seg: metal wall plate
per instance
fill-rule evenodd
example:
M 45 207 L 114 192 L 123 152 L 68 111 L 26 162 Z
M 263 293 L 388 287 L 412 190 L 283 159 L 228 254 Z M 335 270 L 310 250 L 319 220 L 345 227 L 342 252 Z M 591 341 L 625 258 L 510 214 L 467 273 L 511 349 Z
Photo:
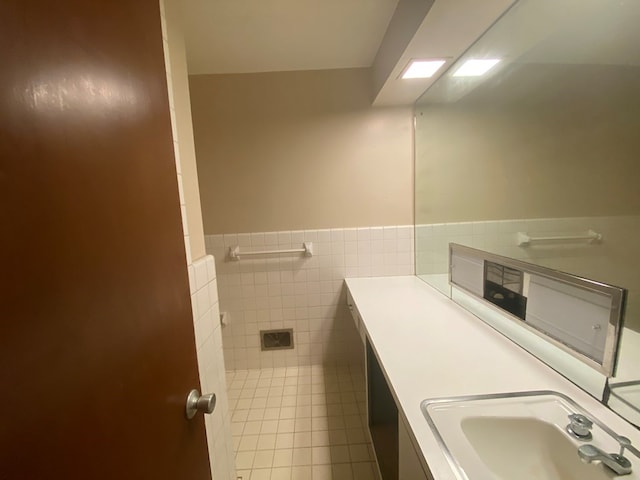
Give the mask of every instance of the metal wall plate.
M 292 327 L 287 329 L 260 330 L 261 350 L 264 351 L 288 349 L 294 349 L 293 331 Z
M 450 284 L 478 298 L 482 302 L 500 311 L 508 318 L 552 344 L 605 375 L 610 376 L 615 372 L 616 356 L 619 344 L 627 292 L 622 288 L 563 272 L 454 243 L 450 243 L 449 248 L 450 265 L 449 278 Z M 588 355 L 577 343 L 573 343 L 565 337 L 561 338 L 529 321 L 526 315 L 521 315 L 503 307 L 499 302 L 489 302 L 485 296 L 487 273 L 487 264 L 496 264 L 522 273 L 539 283 L 551 281 L 558 285 L 565 285 L 588 296 L 590 291 L 607 299 L 608 304 L 607 319 L 601 328 L 605 337 L 602 354 L 598 356 Z M 476 265 L 476 268 L 461 268 L 467 264 Z M 576 315 L 575 321 L 580 323 L 581 317 Z M 527 311 L 531 302 L 526 301 Z M 570 321 L 569 313 L 564 316 Z M 525 297 L 529 296 L 528 292 L 523 292 Z M 467 263 L 461 263 L 460 259 L 464 259 Z M 535 283 L 532 279 L 531 286 Z

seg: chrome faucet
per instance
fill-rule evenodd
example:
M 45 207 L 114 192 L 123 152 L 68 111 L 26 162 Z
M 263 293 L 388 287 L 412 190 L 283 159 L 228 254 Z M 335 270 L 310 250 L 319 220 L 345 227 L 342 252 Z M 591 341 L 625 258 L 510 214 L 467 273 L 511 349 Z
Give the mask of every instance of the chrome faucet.
M 587 463 L 597 462 L 601 462 L 606 466 L 612 470 L 618 475 L 623 475 L 630 474 L 632 470 L 631 462 L 625 457 L 620 454 L 609 454 L 590 444 L 579 447 L 578 452 L 581 459 Z
M 618 454 L 614 453 L 608 454 L 596 447 L 589 444 L 579 447 L 578 454 L 582 460 L 588 463 L 597 462 L 601 462 L 609 468 L 619 475 L 625 475 L 631 473 L 632 469 L 632 464 L 624 455 L 625 448 L 640 458 L 640 453 L 636 448 L 632 446 L 630 440 L 623 436 L 615 436 L 620 445 L 620 450 Z

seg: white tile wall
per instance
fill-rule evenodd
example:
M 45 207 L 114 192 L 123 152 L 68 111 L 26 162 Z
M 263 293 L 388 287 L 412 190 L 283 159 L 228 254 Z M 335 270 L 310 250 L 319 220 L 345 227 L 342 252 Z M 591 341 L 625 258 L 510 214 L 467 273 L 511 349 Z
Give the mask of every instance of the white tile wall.
M 205 416 L 206 432 L 213 480 L 236 480 L 235 462 L 231 434 L 231 423 L 226 386 L 224 357 L 222 351 L 222 337 L 219 319 L 219 309 L 215 262 L 212 256 L 207 256 L 192 262 L 181 169 L 178 142 L 176 134 L 176 119 L 172 87 L 171 70 L 164 3 L 160 0 L 162 30 L 169 99 L 177 177 L 190 288 L 199 374 L 202 392 L 216 392 L 217 404 L 213 414 Z
M 189 265 L 189 275 L 198 365 L 202 392 L 215 393 L 217 397 L 217 403 L 213 414 L 205 416 L 210 461 L 214 480 L 228 480 L 235 479 L 235 469 L 234 454 L 231 441 L 231 421 L 226 387 L 225 368 L 222 346 L 222 336 L 220 320 L 215 263 L 213 256 L 208 255 Z
M 344 277 L 358 277 L 414 274 L 413 225 L 384 227 L 248 233 L 205 236 L 207 251 L 215 256 L 219 274 L 220 308 L 228 314 L 230 322 L 222 331 L 226 367 L 231 370 L 337 363 L 344 364 L 361 362 L 360 342 L 345 304 Z M 265 352 L 260 351 L 259 331 L 276 328 L 294 328 L 295 349 Z M 301 248 L 304 242 L 313 242 L 314 257 L 305 257 L 299 254 L 282 254 L 270 256 L 245 257 L 237 262 L 228 258 L 228 248 L 239 245 L 241 251 Z

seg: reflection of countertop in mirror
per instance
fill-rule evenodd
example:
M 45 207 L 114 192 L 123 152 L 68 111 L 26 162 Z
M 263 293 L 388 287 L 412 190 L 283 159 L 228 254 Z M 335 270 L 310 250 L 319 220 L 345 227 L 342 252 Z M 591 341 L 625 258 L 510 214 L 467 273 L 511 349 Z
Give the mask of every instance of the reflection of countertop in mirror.
M 610 407 L 630 421 L 639 426 L 640 426 L 640 379 L 636 381 L 625 383 L 612 384 L 608 403 Z
M 624 327 L 619 349 L 619 358 L 615 377 L 611 380 L 610 384 L 633 381 L 640 381 L 640 333 Z
M 615 377 L 610 379 L 609 384 L 610 389 L 609 406 L 640 427 L 640 333 L 625 327 L 621 339 L 620 347 L 619 358 Z
M 417 275 L 420 279 L 432 286 L 441 292 L 450 297 L 451 291 L 451 287 L 449 281 L 449 275 L 446 273 L 442 274 L 429 274 Z
M 456 478 L 440 448 L 421 411 L 420 404 L 424 399 L 480 394 L 536 390 L 554 390 L 567 395 L 619 434 L 628 436 L 635 445 L 640 445 L 640 433 L 633 427 L 596 400 L 540 361 L 416 277 L 348 278 L 346 283 L 370 340 L 376 352 L 399 408 L 406 418 L 416 440 L 417 445 L 435 480 L 452 480 Z

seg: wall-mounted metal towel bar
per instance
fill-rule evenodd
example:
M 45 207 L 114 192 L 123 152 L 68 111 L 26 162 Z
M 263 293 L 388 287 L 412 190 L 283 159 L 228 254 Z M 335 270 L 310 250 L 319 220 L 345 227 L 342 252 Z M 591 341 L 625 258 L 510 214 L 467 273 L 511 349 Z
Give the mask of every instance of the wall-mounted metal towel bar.
M 585 240 L 590 243 L 599 242 L 603 239 L 603 235 L 592 230 L 588 230 L 586 234 L 578 235 L 566 235 L 533 237 L 525 232 L 518 232 L 517 237 L 517 244 L 524 247 L 528 246 L 535 242 L 550 242 L 563 241 L 567 242 Z
M 301 253 L 305 256 L 309 257 L 313 256 L 313 242 L 303 242 L 303 248 L 297 249 L 270 250 L 260 251 L 248 251 L 241 254 L 239 246 L 229 247 L 229 258 L 233 260 L 240 260 L 241 256 L 250 256 L 269 255 L 282 254 Z

